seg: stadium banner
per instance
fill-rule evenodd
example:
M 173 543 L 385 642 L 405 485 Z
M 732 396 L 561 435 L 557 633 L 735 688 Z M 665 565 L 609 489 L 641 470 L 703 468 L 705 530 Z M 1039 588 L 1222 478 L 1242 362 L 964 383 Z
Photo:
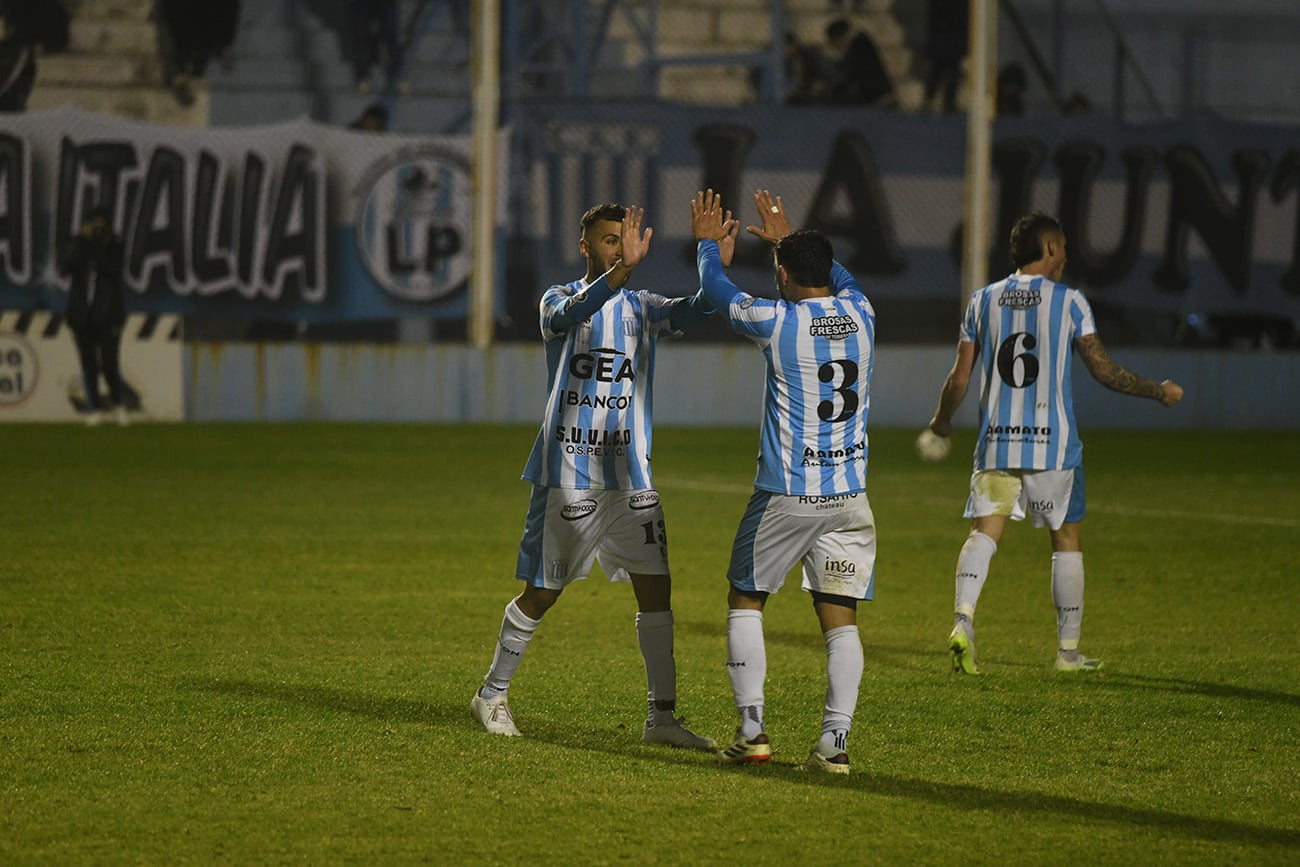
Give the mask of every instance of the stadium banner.
M 85 390 L 73 336 L 62 317 L 48 312 L 0 310 L 0 422 L 66 422 L 81 418 L 86 407 Z M 133 421 L 183 421 L 184 401 L 182 382 L 183 352 L 180 317 L 174 314 L 156 315 L 130 313 L 123 329 L 120 358 L 124 405 Z M 98 384 L 101 407 L 110 405 L 103 377 Z
M 0 132 L 0 307 L 62 311 L 68 280 L 57 272 L 57 259 L 89 207 L 107 206 L 126 247 L 125 272 L 129 310 L 306 322 L 420 318 L 465 318 L 471 261 L 471 139 L 466 136 L 418 136 L 354 131 L 301 119 L 266 127 L 191 129 L 139 123 L 65 107 L 49 111 L 8 115 Z M 501 174 L 497 210 L 499 228 L 504 218 L 509 132 L 499 136 Z
M 545 103 L 530 108 L 531 132 L 539 141 L 533 179 L 539 275 L 554 283 L 581 273 L 576 221 L 588 204 L 605 200 L 641 204 L 654 231 L 652 252 L 632 277 L 634 286 L 679 296 L 697 286 L 688 202 L 697 189 L 713 188 L 746 226 L 757 222 L 751 193 L 764 187 L 782 196 L 793 225 L 821 229 L 833 239 L 838 257 L 861 279 L 878 310 L 882 341 L 955 341 L 960 303 L 960 257 L 965 159 L 965 118 L 858 108 L 656 106 L 652 117 L 638 104 Z M 992 227 L 987 280 L 1008 274 L 1008 234 L 1016 217 L 1035 208 L 1060 217 L 1068 236 L 1068 281 L 1086 290 L 1104 332 L 1113 342 L 1172 346 L 1230 339 L 1237 331 L 1261 341 L 1294 338 L 1300 313 L 1300 130 L 1206 119 L 1128 126 L 1098 115 L 998 119 L 994 128 Z M 766 246 L 742 232 L 731 274 L 740 287 L 759 295 L 773 292 Z

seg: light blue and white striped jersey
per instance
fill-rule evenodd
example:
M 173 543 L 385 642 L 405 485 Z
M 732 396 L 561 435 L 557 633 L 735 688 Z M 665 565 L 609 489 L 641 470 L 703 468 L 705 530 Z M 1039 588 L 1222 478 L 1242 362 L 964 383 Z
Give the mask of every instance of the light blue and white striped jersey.
M 967 308 L 961 330 L 961 341 L 975 343 L 980 374 L 980 427 L 974 458 L 974 469 L 1072 469 L 1081 466 L 1082 447 L 1074 417 L 1071 381 L 1073 346 L 1075 339 L 1097 332 L 1093 315 L 1085 296 L 1078 290 L 1043 277 L 1014 275 L 976 291 Z
M 795 303 L 754 297 L 738 289 L 723 270 L 716 242 L 700 241 L 698 259 L 702 293 L 712 306 L 726 313 L 733 330 L 753 340 L 763 351 L 767 367 L 756 489 L 792 496 L 831 496 L 865 491 L 868 447 L 867 424 L 870 379 L 874 361 L 875 312 L 854 278 L 838 263 L 833 264 L 830 288 L 834 297 L 808 299 Z
M 611 290 L 603 276 L 589 286 L 582 280 L 551 287 L 540 300 L 540 324 L 545 343 L 548 371 L 548 397 L 544 419 L 522 477 L 537 485 L 560 488 L 634 490 L 652 487 L 650 462 L 652 434 L 652 384 L 657 338 L 664 334 L 677 335 L 687 324 L 708 314 L 700 296 L 672 299 L 647 291 Z

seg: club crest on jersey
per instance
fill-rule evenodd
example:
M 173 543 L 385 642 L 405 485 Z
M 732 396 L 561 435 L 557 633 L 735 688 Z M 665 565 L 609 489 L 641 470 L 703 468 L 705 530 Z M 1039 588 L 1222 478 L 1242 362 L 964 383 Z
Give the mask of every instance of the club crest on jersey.
M 833 315 L 822 317 L 816 317 L 811 320 L 809 326 L 809 335 L 815 337 L 822 337 L 832 339 L 842 339 L 853 333 L 857 333 L 859 329 L 857 322 L 849 315 Z

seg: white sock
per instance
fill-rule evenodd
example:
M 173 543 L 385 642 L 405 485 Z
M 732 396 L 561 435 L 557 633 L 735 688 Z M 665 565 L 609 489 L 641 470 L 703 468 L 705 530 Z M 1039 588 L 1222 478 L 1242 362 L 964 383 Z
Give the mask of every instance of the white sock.
M 741 717 L 740 736 L 751 739 L 764 731 L 763 714 L 766 659 L 763 632 L 763 615 L 761 611 L 746 609 L 730 609 L 728 615 L 727 627 L 728 671 L 734 692 L 736 706 Z
M 519 608 L 516 600 L 512 600 L 506 607 L 493 660 L 479 693 L 484 698 L 493 698 L 506 691 L 525 650 L 540 622 L 526 616 Z
M 1057 552 L 1052 555 L 1052 568 L 1051 572 L 1052 594 L 1057 613 L 1059 648 L 1064 651 L 1077 651 L 1080 639 L 1083 610 L 1084 580 L 1083 558 L 1081 552 Z
M 960 551 L 956 569 L 955 592 L 955 613 L 973 620 L 976 605 L 989 571 L 991 560 L 997 549 L 997 545 L 992 538 L 985 534 L 973 531 L 968 536 Z
M 851 625 L 831 629 L 824 634 L 827 651 L 827 672 L 828 686 L 818 751 L 828 758 L 845 751 L 847 737 L 850 730 L 857 702 L 864 665 L 863 650 L 857 626 Z
M 647 679 L 648 723 L 652 725 L 659 721 L 668 722 L 672 720 L 676 694 L 676 675 L 673 651 L 673 613 L 669 610 L 654 612 L 638 612 L 636 616 L 636 627 L 638 642 L 645 664 Z

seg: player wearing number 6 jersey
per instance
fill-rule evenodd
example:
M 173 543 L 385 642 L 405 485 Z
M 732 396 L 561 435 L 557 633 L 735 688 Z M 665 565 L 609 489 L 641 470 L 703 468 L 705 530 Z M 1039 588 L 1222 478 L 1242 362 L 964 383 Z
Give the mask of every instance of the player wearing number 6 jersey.
M 631 581 L 638 606 L 636 630 L 647 673 L 648 714 L 642 741 L 708 750 L 717 748 L 713 739 L 690 732 L 674 714 L 677 689 L 664 514 L 650 474 L 652 385 L 657 337 L 674 334 L 712 312 L 700 295 L 675 299 L 625 288 L 630 274 L 647 253 L 653 229 L 642 229 L 643 211 L 604 203 L 589 209 L 582 219 L 579 248 L 588 263 L 585 278 L 547 289 L 540 302 L 540 325 L 545 344 L 548 375 L 547 411 L 522 477 L 534 485 L 515 570 L 525 589 L 507 605 L 491 667 L 471 703 L 471 713 L 490 733 L 519 736 L 506 693 L 523 654 L 541 620 L 569 583 L 586 577 L 596 559 L 610 579 Z M 725 239 L 728 259 L 735 239 Z
M 1104 386 L 1122 393 L 1155 399 L 1168 408 L 1181 400 L 1183 389 L 1168 379 L 1159 384 L 1139 377 L 1108 358 L 1084 294 L 1060 282 L 1066 262 L 1066 238 L 1056 219 L 1036 212 L 1018 219 L 1010 235 L 1013 274 L 974 293 L 964 315 L 955 363 L 944 384 L 930 428 L 937 436 L 949 437 L 953 415 L 964 398 L 977 363 L 979 367 L 980 418 L 966 515 L 973 525 L 957 559 L 954 625 L 948 641 L 954 671 L 977 675 L 973 622 L 976 603 L 1008 519 L 1023 520 L 1027 513 L 1035 527 L 1049 527 L 1052 547 L 1051 587 L 1057 613 L 1058 636 L 1057 671 L 1097 671 L 1103 664 L 1079 652 L 1083 605 L 1084 576 L 1080 529 L 1085 507 L 1082 449 L 1075 419 L 1071 389 L 1071 359 L 1076 349 L 1090 373 Z
M 741 722 L 734 742 L 718 754 L 722 761 L 737 764 L 767 762 L 773 753 L 763 720 L 766 662 L 762 614 L 769 595 L 778 592 L 791 568 L 802 563 L 802 587 L 810 592 L 827 650 L 827 689 L 820 738 L 804 765 L 808 769 L 839 774 L 849 773 L 847 745 L 863 669 L 863 652 L 857 626 L 857 602 L 872 599 L 875 556 L 875 523 L 866 493 L 867 425 L 876 315 L 851 274 L 833 260 L 830 240 L 816 231 L 790 232 L 780 200 L 761 190 L 754 196 L 763 225 L 747 230 L 772 244 L 779 300 L 757 298 L 739 290 L 726 275 L 719 245 L 734 230 L 734 221 L 724 218 L 720 200 L 711 190 L 694 197 L 692 215 L 702 293 L 713 307 L 726 315 L 733 330 L 751 339 L 764 353 L 767 371 L 755 490 L 735 536 L 729 570 L 728 669 Z

